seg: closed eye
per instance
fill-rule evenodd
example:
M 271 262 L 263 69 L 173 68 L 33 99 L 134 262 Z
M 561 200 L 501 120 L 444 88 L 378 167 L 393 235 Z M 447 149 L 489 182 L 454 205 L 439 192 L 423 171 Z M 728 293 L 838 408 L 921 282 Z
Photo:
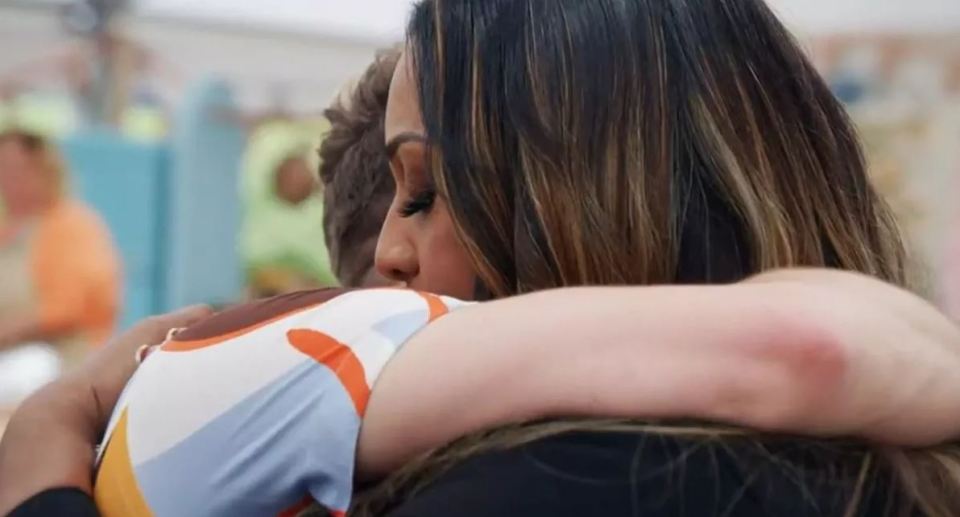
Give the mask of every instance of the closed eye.
M 401 217 L 408 218 L 420 213 L 428 213 L 433 206 L 436 198 L 436 192 L 433 188 L 424 190 L 413 196 L 403 204 L 399 211 Z

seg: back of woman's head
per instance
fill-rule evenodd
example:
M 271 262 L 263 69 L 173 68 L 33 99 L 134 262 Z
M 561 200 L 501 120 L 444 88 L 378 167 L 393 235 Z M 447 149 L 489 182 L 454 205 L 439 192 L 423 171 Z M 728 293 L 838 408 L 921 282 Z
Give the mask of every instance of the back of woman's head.
M 845 112 L 783 26 L 761 0 L 425 0 L 416 7 L 409 29 L 409 45 L 417 76 L 422 113 L 432 147 L 431 162 L 439 193 L 446 198 L 460 236 L 477 266 L 481 280 L 495 296 L 565 285 L 733 281 L 763 269 L 791 266 L 825 266 L 860 271 L 899 283 L 904 282 L 903 247 L 890 213 L 868 182 L 859 144 Z
M 893 218 L 868 181 L 856 134 L 844 111 L 790 35 L 761 0 L 422 0 L 415 9 L 407 37 L 429 149 L 429 164 L 434 181 L 484 285 L 495 297 L 564 285 L 734 281 L 764 269 L 793 266 L 821 266 L 860 271 L 899 284 L 905 283 L 904 250 Z M 852 475 L 836 482 L 854 490 L 847 515 L 857 514 L 865 482 L 894 474 L 912 509 L 929 516 L 955 516 L 960 509 L 960 449 L 953 445 L 926 450 L 866 447 Z M 624 426 L 564 424 L 512 429 L 469 437 L 406 467 L 361 503 L 359 514 L 391 498 L 409 495 L 452 464 L 483 451 L 517 444 L 569 429 L 624 430 Z M 626 429 L 683 436 L 727 436 L 704 428 L 649 426 L 638 423 Z

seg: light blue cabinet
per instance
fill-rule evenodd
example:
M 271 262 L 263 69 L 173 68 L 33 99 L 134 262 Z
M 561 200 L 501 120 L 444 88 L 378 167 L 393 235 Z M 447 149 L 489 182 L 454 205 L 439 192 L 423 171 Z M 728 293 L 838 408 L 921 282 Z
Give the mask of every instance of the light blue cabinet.
M 168 259 L 163 244 L 169 229 L 168 210 L 169 153 L 166 145 L 150 145 L 128 141 L 117 135 L 105 132 L 77 135 L 62 142 L 62 149 L 72 173 L 73 192 L 97 210 L 109 226 L 123 260 L 124 276 L 124 304 L 121 322 L 123 327 L 162 308 L 164 292 L 163 270 Z

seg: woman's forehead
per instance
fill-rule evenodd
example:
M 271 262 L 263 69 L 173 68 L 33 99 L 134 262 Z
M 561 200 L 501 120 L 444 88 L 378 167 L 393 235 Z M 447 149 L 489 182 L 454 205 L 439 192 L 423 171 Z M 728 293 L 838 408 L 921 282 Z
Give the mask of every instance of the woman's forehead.
M 389 142 L 397 136 L 406 133 L 425 134 L 425 128 L 422 120 L 413 67 L 408 53 L 404 52 L 399 61 L 392 80 L 390 90 L 385 118 L 385 141 Z

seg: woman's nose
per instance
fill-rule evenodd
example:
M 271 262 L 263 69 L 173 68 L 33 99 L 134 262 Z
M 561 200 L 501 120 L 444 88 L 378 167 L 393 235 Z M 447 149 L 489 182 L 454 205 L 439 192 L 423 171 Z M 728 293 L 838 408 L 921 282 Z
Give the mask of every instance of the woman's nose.
M 416 251 L 411 243 L 399 239 L 392 240 L 382 235 L 378 244 L 375 258 L 376 270 L 389 281 L 408 284 L 419 274 L 419 265 Z

